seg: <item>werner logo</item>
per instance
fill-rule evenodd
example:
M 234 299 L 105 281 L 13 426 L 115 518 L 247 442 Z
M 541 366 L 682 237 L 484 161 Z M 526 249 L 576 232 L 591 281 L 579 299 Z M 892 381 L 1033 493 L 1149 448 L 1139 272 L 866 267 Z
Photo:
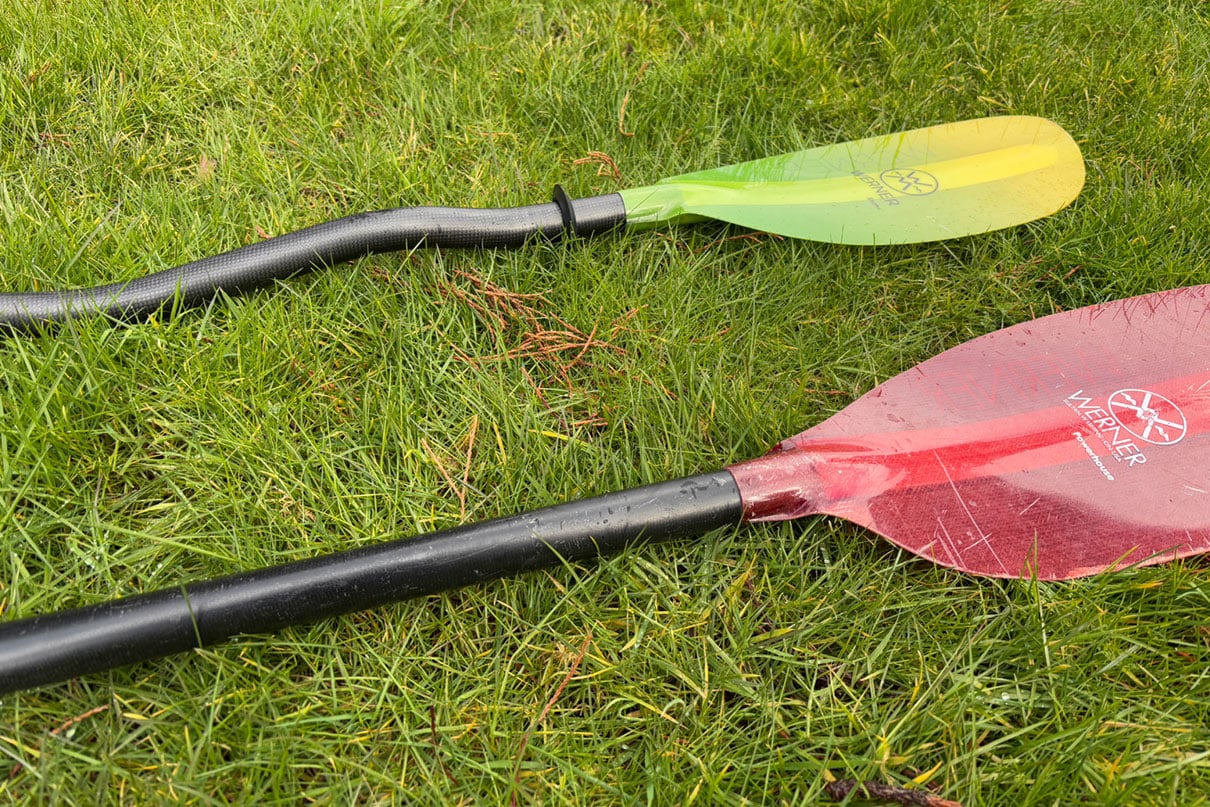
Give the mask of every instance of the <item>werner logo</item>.
M 883 184 L 892 190 L 903 195 L 916 196 L 928 195 L 939 189 L 939 182 L 936 177 L 925 171 L 917 169 L 891 169 L 881 173 L 879 178 Z
M 1126 430 L 1139 439 L 1155 445 L 1171 445 L 1181 441 L 1187 429 L 1187 422 L 1183 413 L 1172 401 L 1154 392 L 1136 389 L 1123 389 L 1112 394 L 1107 401 L 1111 413 Z
M 921 196 L 928 195 L 939 189 L 940 184 L 936 177 L 928 172 L 917 169 L 891 169 L 882 172 L 876 177 L 859 170 L 854 171 L 852 175 L 865 185 L 874 195 L 867 200 L 876 208 L 887 206 L 896 206 L 900 204 L 899 196 Z
M 1087 439 L 1080 431 L 1072 435 L 1105 476 L 1112 481 L 1113 475 L 1100 459 L 1100 455 L 1091 443 L 1099 441 L 1108 451 L 1109 457 L 1130 467 L 1145 463 L 1146 459 L 1141 446 L 1147 444 L 1160 446 L 1175 444 L 1183 438 L 1187 429 L 1187 421 L 1179 407 L 1169 399 L 1155 392 L 1139 389 L 1122 389 L 1111 394 L 1103 403 L 1079 390 L 1066 398 L 1063 402 L 1079 415 L 1093 431 Z

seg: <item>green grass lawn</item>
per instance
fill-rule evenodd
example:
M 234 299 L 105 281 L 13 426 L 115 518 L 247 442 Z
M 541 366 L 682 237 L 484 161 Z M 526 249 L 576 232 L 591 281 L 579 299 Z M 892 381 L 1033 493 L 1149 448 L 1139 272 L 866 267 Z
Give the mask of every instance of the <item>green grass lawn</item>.
M 1050 312 L 1209 280 L 1210 19 L 1199 2 L 1037 0 L 664 3 L 399 2 L 33 3 L 0 2 L 0 288 L 21 291 L 123 280 L 352 212 L 405 205 L 501 206 L 546 202 L 556 181 L 578 197 L 789 150 L 990 114 L 1040 114 L 1070 130 L 1087 157 L 1088 186 L 1072 208 L 1025 227 L 937 244 L 876 248 L 795 242 L 711 224 L 500 252 L 420 252 L 376 257 L 132 328 L 91 321 L 0 344 L 0 615 L 13 619 L 717 468 L 751 456 L 837 411 L 879 382 L 965 339 Z M 715 532 L 701 540 L 637 549 L 602 562 L 475 587 L 0 698 L 0 797 L 18 803 L 800 804 L 824 799 L 829 781 L 848 778 L 915 787 L 967 805 L 1210 804 L 1210 567 L 1204 559 L 1059 584 L 977 579 L 934 567 L 849 524 L 812 520 Z M 594 334 L 597 346 L 534 356 L 520 350 L 535 328 Z M 527 316 L 506 315 L 487 285 L 525 300 Z

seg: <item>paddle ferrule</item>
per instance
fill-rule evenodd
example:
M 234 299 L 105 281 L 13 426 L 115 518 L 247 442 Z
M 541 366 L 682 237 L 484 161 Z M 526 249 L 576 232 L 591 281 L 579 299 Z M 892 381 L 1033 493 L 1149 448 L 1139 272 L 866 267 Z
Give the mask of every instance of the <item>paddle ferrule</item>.
M 825 496 L 824 485 L 816 470 L 817 456 L 810 452 L 795 449 L 781 450 L 775 449 L 766 455 L 731 466 L 727 469 L 735 479 L 742 501 L 745 521 L 766 521 L 791 519 L 819 513 Z
M 423 596 L 504 576 L 615 553 L 637 541 L 658 541 L 738 524 L 741 516 L 740 497 L 732 476 L 724 470 L 609 494 L 480 523 L 146 594 L 49 615 L 37 616 L 0 625 L 0 693 L 24 689 L 215 643 L 238 634 L 261 633 L 408 598 Z
M 623 189 L 620 194 L 626 209 L 627 228 L 639 230 L 670 224 L 679 224 L 692 223 L 704 220 L 706 217 L 686 212 L 686 189 L 676 184 L 659 184 L 651 186 L 629 189 Z
M 581 238 L 588 238 L 616 228 L 626 223 L 627 217 L 626 208 L 621 194 L 616 193 L 599 196 L 574 199 L 568 196 L 562 186 L 555 185 L 553 193 L 553 202 L 559 206 L 563 220 L 563 232 Z

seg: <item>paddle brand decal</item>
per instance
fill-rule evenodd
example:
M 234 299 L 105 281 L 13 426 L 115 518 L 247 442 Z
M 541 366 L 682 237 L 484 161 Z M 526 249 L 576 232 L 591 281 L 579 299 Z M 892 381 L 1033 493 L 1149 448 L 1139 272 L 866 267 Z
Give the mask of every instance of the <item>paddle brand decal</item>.
M 914 196 L 921 196 L 930 194 L 939 189 L 939 182 L 936 177 L 925 171 L 914 169 L 891 169 L 881 173 L 879 178 L 884 185 L 894 191 L 903 195 Z
M 1114 481 L 1114 473 L 1104 461 L 1097 442 L 1109 452 L 1106 456 L 1129 468 L 1147 462 L 1141 445 L 1147 444 L 1159 446 L 1173 445 L 1183 439 L 1188 426 L 1185 415 L 1177 405 L 1163 395 L 1145 389 L 1121 389 L 1112 393 L 1102 402 L 1080 389 L 1064 399 L 1064 403 L 1083 419 L 1092 432 L 1075 431 L 1072 436 L 1107 480 Z
M 939 183 L 935 176 L 925 171 L 914 169 L 890 169 L 881 173 L 876 177 L 860 170 L 854 171 L 852 175 L 866 186 L 874 195 L 867 200 L 876 208 L 887 206 L 896 206 L 900 204 L 899 196 L 922 196 L 930 194 L 939 189 Z
M 1187 424 L 1184 414 L 1173 402 L 1161 395 L 1150 391 L 1137 389 L 1123 389 L 1112 394 L 1108 400 L 1109 411 L 1127 431 L 1143 441 L 1157 445 L 1171 445 L 1180 441 L 1185 435 Z

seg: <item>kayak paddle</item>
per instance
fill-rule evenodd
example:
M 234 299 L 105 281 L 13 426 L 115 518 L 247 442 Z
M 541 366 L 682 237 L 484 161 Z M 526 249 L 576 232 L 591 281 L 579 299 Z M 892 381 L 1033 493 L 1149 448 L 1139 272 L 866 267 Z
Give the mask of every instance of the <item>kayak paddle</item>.
M 639 227 L 712 218 L 789 237 L 846 244 L 904 244 L 973 235 L 1020 224 L 1052 214 L 1069 204 L 1084 186 L 1084 165 L 1078 146 L 1060 126 L 1036 117 L 1008 116 L 941 125 L 812 149 L 666 179 L 652 186 L 573 200 L 557 186 L 551 203 L 509 209 L 399 208 L 347 216 L 132 280 L 83 289 L 0 294 L 0 331 L 19 332 L 77 317 L 103 315 L 116 320 L 142 319 L 174 304 L 185 308 L 206 304 L 220 292 L 233 296 L 306 271 L 372 254 L 425 247 L 456 248 L 518 247 L 534 238 L 587 237 L 623 226 Z
M 350 611 L 615 552 L 632 543 L 700 534 L 740 523 L 826 514 L 848 519 L 935 563 L 977 575 L 1059 580 L 1210 551 L 1210 357 L 1210 284 L 1096 305 L 1027 322 L 971 340 L 890 379 L 822 423 L 782 442 L 768 455 L 726 469 L 460 527 L 0 625 L 0 692 L 23 689 L 219 642 L 236 634 L 266 632 Z

